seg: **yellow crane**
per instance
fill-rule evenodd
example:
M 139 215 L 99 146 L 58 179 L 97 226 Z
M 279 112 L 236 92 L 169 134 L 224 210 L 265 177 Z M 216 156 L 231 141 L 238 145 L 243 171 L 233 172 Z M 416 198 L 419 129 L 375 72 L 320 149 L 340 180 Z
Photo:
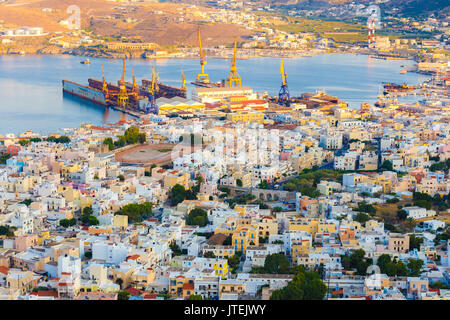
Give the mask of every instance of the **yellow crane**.
M 125 59 L 123 59 L 123 68 L 122 75 L 119 86 L 118 101 L 118 105 L 124 107 L 128 105 L 128 95 L 127 90 L 125 84 Z
M 105 79 L 103 65 L 101 66 L 102 72 L 102 90 L 105 96 L 105 99 L 108 100 L 109 96 L 108 86 L 106 81 Z
M 281 59 L 280 66 L 280 72 L 282 76 L 282 84 L 280 89 L 279 94 L 278 102 L 287 106 L 291 105 L 290 104 L 290 95 L 287 83 L 287 77 L 285 72 L 284 67 L 283 59 Z
M 156 88 L 156 79 L 155 72 L 155 68 L 153 65 L 152 70 L 152 86 L 150 90 L 150 91 L 152 95 L 155 94 Z
M 209 77 L 209 75 L 205 73 L 204 68 L 207 62 L 204 56 L 204 53 L 202 49 L 201 40 L 200 27 L 198 27 L 198 39 L 200 55 L 201 73 L 197 74 L 196 80 L 201 82 L 208 83 L 210 82 Z
M 186 85 L 185 76 L 183 70 L 182 64 L 180 64 L 181 68 L 182 82 L 182 89 L 186 90 Z
M 149 93 L 148 97 L 149 103 L 147 109 L 147 113 L 151 113 L 158 114 L 158 108 L 156 105 L 155 97 L 156 93 L 156 81 L 155 72 L 155 68 L 153 65 L 152 70 L 152 78 L 151 87 L 147 88 Z
M 135 98 L 135 100 L 136 102 L 139 98 L 139 89 L 135 79 L 135 77 L 132 64 L 131 64 L 132 80 L 133 78 L 132 89 L 132 94 Z
M 237 71 L 236 58 L 237 60 L 237 39 L 235 36 L 234 41 L 234 52 L 233 57 L 231 60 L 230 73 L 228 77 L 227 76 L 226 87 L 230 87 L 234 86 L 239 87 L 241 86 L 241 78 Z

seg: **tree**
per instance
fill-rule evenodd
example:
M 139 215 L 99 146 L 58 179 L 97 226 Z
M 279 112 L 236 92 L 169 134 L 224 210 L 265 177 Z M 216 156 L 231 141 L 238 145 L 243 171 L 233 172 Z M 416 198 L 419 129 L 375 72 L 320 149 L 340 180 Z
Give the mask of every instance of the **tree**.
M 423 264 L 423 261 L 420 259 L 410 259 L 408 262 L 407 267 L 410 276 L 415 277 L 416 277 L 420 276 L 420 272 L 422 268 Z
M 122 290 L 118 292 L 118 300 L 129 300 L 130 294 L 131 296 L 130 292 L 129 292 L 125 290 Z M 123 282 L 122 279 L 117 279 L 120 280 Z
M 108 147 L 109 151 L 113 150 L 115 147 L 114 143 L 112 139 L 113 138 L 107 137 L 109 138 L 105 138 L 103 142 L 104 145 L 108 145 Z
M 92 207 L 85 207 L 84 209 L 83 207 L 82 213 L 85 215 L 92 215 L 93 213 Z
M 425 209 L 430 210 L 432 206 L 432 203 L 430 201 L 426 200 L 416 200 L 414 203 L 415 206 L 420 206 L 418 207 L 427 208 Z
M 372 206 L 374 205 L 369 204 L 364 201 L 358 203 L 358 207 L 357 211 L 363 212 L 372 215 L 376 213 L 376 211 L 375 207 Z
M 208 222 L 208 218 L 207 213 L 206 211 L 202 209 L 197 208 L 190 211 L 186 218 L 186 224 L 189 225 L 197 225 L 201 227 L 202 227 L 206 226 Z
M 26 205 L 28 207 L 33 201 L 30 199 L 26 199 L 21 202 L 21 203 Z
M 70 219 L 64 219 L 60 220 L 60 226 L 65 227 L 63 228 L 68 228 L 68 227 L 76 225 L 76 219 L 74 218 Z
M 128 216 L 129 221 L 132 222 L 139 222 L 152 216 L 152 203 L 148 201 L 141 204 L 134 203 L 128 204 L 124 206 L 117 212 L 114 214 L 119 214 Z
M 282 210 L 282 207 L 274 207 L 273 210 L 273 212 L 282 212 L 283 208 Z
M 367 268 L 373 263 L 372 259 L 369 259 L 365 258 L 365 251 L 361 249 L 358 249 L 353 252 L 350 256 L 347 255 L 341 256 L 341 263 L 343 267 L 345 270 L 349 270 L 356 269 L 358 275 L 366 275 Z
M 420 245 L 423 243 L 424 239 L 421 237 L 416 237 L 414 234 L 410 236 L 409 241 L 409 249 L 411 250 L 416 249 L 420 249 Z
M 240 262 L 240 258 L 238 254 L 237 253 L 235 254 L 231 257 L 228 258 L 228 265 L 233 268 L 234 267 L 238 266 Z
M 121 182 L 125 181 L 125 177 L 121 174 L 118 176 L 118 178 Z
M 30 140 L 19 140 L 19 142 L 18 142 L 22 147 L 28 145 L 30 142 Z
M 208 258 L 214 258 L 216 257 L 214 253 L 211 251 L 207 251 L 209 252 L 205 252 L 203 255 L 203 257 Z
M 89 215 L 88 221 L 89 225 L 99 225 L 99 221 L 96 217 L 91 215 L 90 217 Z
M 385 160 L 382 164 L 380 168 L 381 170 L 392 171 L 393 169 L 392 161 L 388 160 Z
M 267 256 L 265 260 L 264 267 L 265 271 L 270 274 L 285 274 L 289 272 L 289 262 L 287 258 L 284 254 L 274 253 L 276 254 L 271 254 Z
M 242 187 L 243 185 L 242 180 L 240 179 L 236 179 L 236 184 L 238 187 Z
M 268 183 L 266 180 L 263 180 L 258 184 L 258 188 L 263 189 L 268 189 L 269 184 Z
M 198 294 L 192 294 L 189 296 L 189 300 L 203 300 L 202 296 Z
M 362 224 L 363 224 L 368 221 L 370 220 L 370 218 L 367 214 L 360 212 L 355 216 L 354 220 Z
M 175 184 L 177 185 L 173 186 L 170 192 L 170 197 L 172 206 L 176 206 L 178 204 L 182 202 L 186 199 L 186 192 L 185 187 L 179 184 Z
M 408 215 L 406 211 L 402 209 L 403 210 L 398 210 L 397 212 L 397 216 L 398 220 L 400 220 L 401 221 L 406 219 Z
M 326 285 L 322 282 L 318 273 L 311 271 L 305 271 L 304 268 L 296 268 L 294 278 L 284 288 L 273 291 L 270 300 L 322 300 L 325 296 L 327 289 Z

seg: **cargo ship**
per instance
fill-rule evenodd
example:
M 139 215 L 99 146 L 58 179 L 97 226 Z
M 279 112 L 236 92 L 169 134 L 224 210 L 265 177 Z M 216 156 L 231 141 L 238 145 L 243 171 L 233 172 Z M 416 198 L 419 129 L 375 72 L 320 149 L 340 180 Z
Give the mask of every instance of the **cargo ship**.
M 87 59 L 80 62 L 82 64 L 90 64 L 91 63 L 89 59 Z
M 95 103 L 106 106 L 108 105 L 105 95 L 103 92 L 94 88 L 63 79 L 62 82 L 63 88 L 63 92 L 76 96 L 83 99 L 88 100 Z
M 220 87 L 224 87 L 225 85 L 225 80 L 221 80 L 223 81 L 212 82 L 196 81 L 192 81 L 191 84 L 193 84 L 199 87 L 212 88 Z
M 384 91 L 384 95 L 395 92 L 405 92 L 412 91 L 416 89 L 416 87 L 407 85 L 408 84 L 402 84 L 400 85 L 391 83 L 387 83 L 383 85 Z

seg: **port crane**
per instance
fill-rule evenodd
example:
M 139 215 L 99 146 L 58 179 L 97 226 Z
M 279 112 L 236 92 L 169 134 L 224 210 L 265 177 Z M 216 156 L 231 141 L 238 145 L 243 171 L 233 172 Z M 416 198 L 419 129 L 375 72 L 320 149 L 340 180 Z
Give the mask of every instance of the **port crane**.
M 132 63 L 131 65 L 132 78 L 133 80 L 132 87 L 132 91 L 131 93 L 134 97 L 135 101 L 138 101 L 139 97 L 139 88 L 136 82 L 134 73 Z
M 290 105 L 290 96 L 287 83 L 287 76 L 285 72 L 284 67 L 283 59 L 281 59 L 280 68 L 280 72 L 282 76 L 282 84 L 280 89 L 279 94 L 278 102 L 288 106 Z
M 182 64 L 180 64 L 181 69 L 182 81 L 182 89 L 185 90 L 186 90 L 186 86 L 185 73 L 184 75 Z
M 147 113 L 159 114 L 159 111 L 155 101 L 156 88 L 155 85 L 156 81 L 155 72 L 155 68 L 153 65 L 152 70 L 152 82 L 151 87 L 148 88 L 149 93 L 148 97 L 149 103 L 147 107 Z
M 128 105 L 128 95 L 127 90 L 125 84 L 125 59 L 123 59 L 123 65 L 122 76 L 120 81 L 118 97 L 118 101 L 117 101 L 119 106 L 124 107 Z
M 209 76 L 207 73 L 206 74 L 204 68 L 207 62 L 206 61 L 203 50 L 202 49 L 201 40 L 200 27 L 198 27 L 198 38 L 200 57 L 201 73 L 197 74 L 197 78 L 196 76 L 197 81 L 205 83 L 210 83 Z
M 108 87 L 107 83 L 105 79 L 103 65 L 101 66 L 102 72 L 102 92 L 103 92 L 105 96 L 105 100 L 108 101 L 109 99 L 109 94 Z
M 237 51 L 237 39 L 235 36 L 234 41 L 234 52 L 233 57 L 231 60 L 230 73 L 227 78 L 226 82 L 226 86 L 229 87 L 235 86 L 236 87 L 240 87 L 241 85 L 241 78 L 237 71 L 236 61 Z

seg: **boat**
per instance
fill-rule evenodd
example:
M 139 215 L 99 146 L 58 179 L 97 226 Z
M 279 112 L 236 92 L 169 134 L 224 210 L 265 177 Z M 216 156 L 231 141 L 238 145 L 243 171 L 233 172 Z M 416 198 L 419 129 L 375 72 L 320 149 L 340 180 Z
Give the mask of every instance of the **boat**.
M 407 70 L 406 69 L 402 69 L 400 72 L 400 74 L 406 74 L 407 72 Z
M 398 92 L 406 92 L 411 91 L 416 89 L 416 87 L 405 84 L 405 83 L 400 85 L 391 83 L 387 83 L 383 85 L 384 91 L 384 93 L 385 95 L 389 93 Z
M 62 80 L 63 88 L 63 92 L 73 95 L 86 100 L 106 106 L 108 105 L 105 95 L 103 92 L 94 88 L 77 83 L 67 80 Z
M 90 64 L 91 63 L 89 59 L 87 59 L 80 62 L 82 64 Z
M 220 87 L 224 87 L 224 81 L 211 82 L 197 81 L 193 81 L 190 83 L 196 85 L 194 86 L 210 88 Z

